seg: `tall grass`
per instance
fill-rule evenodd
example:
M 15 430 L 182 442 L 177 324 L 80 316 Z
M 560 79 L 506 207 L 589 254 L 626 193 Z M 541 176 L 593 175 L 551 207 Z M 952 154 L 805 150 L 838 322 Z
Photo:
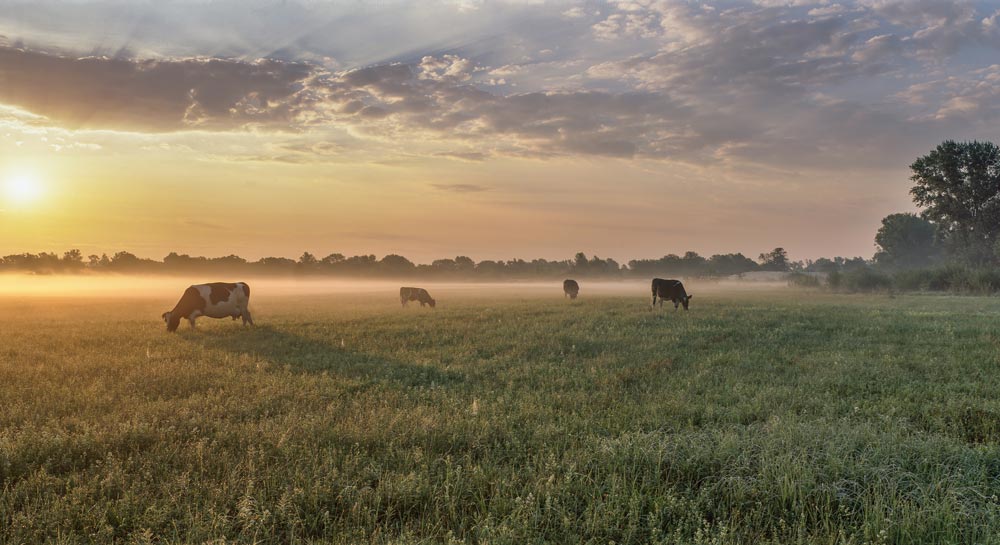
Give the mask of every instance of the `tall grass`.
M 390 293 L 385 302 L 345 297 L 257 299 L 255 330 L 224 321 L 204 321 L 202 330 L 167 335 L 157 319 L 160 303 L 0 301 L 0 543 L 256 542 L 261 543 L 1000 543 L 1000 415 L 998 357 L 1000 302 L 987 298 L 790 295 L 775 292 L 757 296 L 698 294 L 690 312 L 649 311 L 645 295 L 578 299 L 442 298 L 438 309 L 400 309 Z

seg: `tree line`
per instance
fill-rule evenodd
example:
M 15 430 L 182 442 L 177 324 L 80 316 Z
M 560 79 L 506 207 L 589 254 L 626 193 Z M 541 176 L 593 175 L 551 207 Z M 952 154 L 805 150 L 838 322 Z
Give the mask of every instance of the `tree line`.
M 866 263 L 862 258 L 839 258 L 810 261 L 791 261 L 783 248 L 760 254 L 757 261 L 738 253 L 720 254 L 704 257 L 692 250 L 681 255 L 669 254 L 657 259 L 635 259 L 623 265 L 611 258 L 589 257 L 581 251 L 568 260 L 524 259 L 474 261 L 467 255 L 435 260 L 428 264 L 418 264 L 401 255 L 391 254 L 379 258 L 374 255 L 346 256 L 337 252 L 321 258 L 307 251 L 297 259 L 281 257 L 267 257 L 252 261 L 233 255 L 218 257 L 193 256 L 172 252 L 160 260 L 142 258 L 123 250 L 112 255 L 84 255 L 76 249 L 62 253 L 16 254 L 0 257 L 0 272 L 15 272 L 41 274 L 108 273 L 131 274 L 224 274 L 368 277 L 410 277 L 440 279 L 520 279 L 565 277 L 606 278 L 642 277 L 659 274 L 686 277 L 721 277 L 759 271 L 807 271 L 826 272 L 848 268 L 857 263 Z

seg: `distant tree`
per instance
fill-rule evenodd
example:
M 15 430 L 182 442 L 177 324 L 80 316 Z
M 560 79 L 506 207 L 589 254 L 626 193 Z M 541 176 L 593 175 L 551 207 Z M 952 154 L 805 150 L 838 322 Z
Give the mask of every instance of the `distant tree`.
M 708 261 L 707 266 L 709 273 L 713 275 L 725 276 L 750 272 L 758 269 L 759 265 L 751 259 L 745 256 L 741 253 L 733 254 L 717 254 L 710 257 Z
M 790 263 L 788 257 L 787 252 L 784 248 L 778 247 L 768 253 L 763 253 L 759 255 L 760 269 L 767 271 L 777 271 L 784 272 L 790 270 Z
M 648 259 L 632 260 L 628 262 L 629 270 L 635 275 L 647 276 L 650 275 L 677 275 L 686 274 L 686 264 L 683 258 L 675 254 L 668 254 L 658 259 Z
M 83 260 L 83 256 L 80 250 L 77 249 L 73 249 L 65 252 L 61 260 L 63 269 L 72 272 L 82 270 L 84 266 Z
M 868 268 L 870 264 L 862 257 L 846 258 L 840 257 L 836 257 L 835 260 L 843 271 L 848 271 L 859 270 Z
M 204 259 L 199 262 L 198 258 L 193 258 L 186 254 L 179 254 L 172 252 L 163 258 L 163 264 L 165 269 L 170 272 L 191 272 L 197 270 L 199 265 L 203 265 Z
M 107 267 L 112 271 L 128 273 L 145 272 L 155 272 L 162 264 L 162 263 L 149 259 L 139 257 L 127 251 L 121 251 L 114 254 L 111 258 Z
M 451 259 L 438 259 L 431 262 L 432 269 L 438 272 L 443 273 L 452 273 L 456 272 L 457 268 L 455 260 Z
M 93 254 L 88 256 L 88 260 L 87 267 L 91 269 L 106 269 L 110 264 L 110 260 L 106 254 L 99 255 Z
M 209 260 L 213 267 L 223 270 L 236 270 L 246 265 L 247 261 L 243 258 L 239 256 L 231 254 L 231 255 L 214 258 Z
M 390 275 L 405 274 L 412 272 L 415 266 L 410 260 L 402 256 L 394 254 L 390 254 L 383 257 L 379 264 L 380 269 L 385 273 Z
M 332 253 L 321 260 L 322 264 L 331 265 L 340 263 L 345 260 L 345 256 L 340 253 Z
M 982 262 L 995 259 L 993 247 L 1000 233 L 1000 148 L 990 142 L 958 142 L 947 140 L 926 155 L 919 158 L 911 165 L 913 186 L 911 192 L 914 202 L 924 208 L 922 216 L 936 224 L 941 237 L 952 252 L 974 262 Z
M 699 276 L 705 274 L 707 271 L 707 260 L 696 252 L 692 251 L 687 251 L 681 259 L 682 263 L 681 274 L 688 276 Z
M 139 268 L 140 262 L 139 258 L 130 252 L 122 251 L 116 253 L 112 256 L 110 265 L 112 269 L 123 271 L 133 271 Z
M 813 272 L 830 273 L 840 270 L 840 265 L 835 261 L 825 257 L 821 257 L 807 264 L 805 268 L 806 272 Z
M 39 259 L 37 255 L 28 253 L 16 254 L 4 256 L 3 260 L 6 268 L 17 271 L 37 271 L 40 267 Z
M 476 274 L 487 277 L 501 277 L 505 271 L 505 267 L 503 262 L 488 260 L 480 261 L 476 266 Z
M 515 258 L 507 261 L 505 264 L 505 268 L 508 274 L 514 277 L 524 277 L 532 275 L 532 269 L 529 263 L 523 259 Z
M 875 263 L 881 266 L 900 268 L 908 268 L 923 267 L 931 264 L 936 256 L 938 249 L 935 243 L 937 229 L 934 224 L 925 219 L 910 213 L 897 213 L 885 217 L 875 237 L 875 242 L 878 249 L 874 257 Z
M 470 273 L 475 270 L 476 266 L 475 262 L 470 258 L 466 256 L 457 256 L 454 261 L 457 272 Z
M 315 255 L 309 252 L 304 252 L 297 261 L 295 267 L 295 272 L 298 274 L 314 274 L 319 272 L 320 261 L 315 256 Z
M 264 257 L 253 264 L 253 269 L 265 274 L 288 274 L 293 272 L 297 266 L 297 262 L 289 258 L 277 257 Z
M 375 255 L 370 254 L 368 255 L 358 255 L 345 258 L 343 262 L 339 266 L 352 275 L 359 276 L 369 275 L 375 272 L 378 265 L 378 261 Z
M 605 258 L 603 266 L 603 273 L 610 275 L 618 275 L 621 271 L 621 265 L 615 260 L 611 258 Z

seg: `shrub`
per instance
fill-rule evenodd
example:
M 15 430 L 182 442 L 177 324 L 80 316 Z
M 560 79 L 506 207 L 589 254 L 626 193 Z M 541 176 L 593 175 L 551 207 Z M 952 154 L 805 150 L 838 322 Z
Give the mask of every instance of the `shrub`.
M 799 272 L 792 272 L 787 275 L 786 279 L 789 287 L 812 288 L 816 288 L 820 287 L 820 280 L 818 275 Z
M 839 271 L 831 271 L 827 277 L 827 286 L 834 290 L 838 290 L 842 287 L 843 281 L 843 274 Z
M 1000 271 L 992 269 L 981 269 L 960 265 L 950 265 L 933 269 L 925 269 L 909 271 L 902 271 L 896 275 L 897 286 L 901 289 L 915 290 L 946 291 L 964 293 L 977 293 L 986 294 L 1000 292 Z
M 891 288 L 901 291 L 931 291 L 980 294 L 991 294 L 1000 292 L 1000 270 L 985 268 L 975 268 L 957 264 L 932 268 L 901 270 L 891 274 Z
M 929 289 L 933 276 L 933 272 L 929 269 L 916 269 L 912 270 L 905 270 L 897 272 L 893 276 L 894 287 L 899 290 L 904 291 L 925 291 Z
M 840 273 L 831 273 L 828 283 L 832 289 L 840 289 L 853 292 L 870 292 L 888 290 L 893 288 L 893 279 L 888 275 L 870 268 L 864 268 Z

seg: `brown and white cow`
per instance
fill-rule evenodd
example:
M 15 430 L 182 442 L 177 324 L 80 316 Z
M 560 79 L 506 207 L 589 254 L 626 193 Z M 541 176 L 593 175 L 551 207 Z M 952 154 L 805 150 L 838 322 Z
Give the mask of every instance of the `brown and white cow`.
M 244 325 L 248 324 L 253 325 L 253 320 L 248 309 L 250 293 L 249 286 L 244 282 L 230 283 L 216 282 L 212 283 L 192 285 L 185 290 L 181 298 L 172 310 L 164 313 L 162 317 L 167 325 L 167 330 L 171 332 L 176 331 L 182 318 L 187 319 L 191 327 L 195 328 L 195 320 L 201 316 L 216 318 L 232 317 L 232 319 L 242 318 Z
M 405 307 L 409 301 L 419 301 L 422 307 L 427 303 L 431 308 L 435 307 L 436 302 L 425 289 L 412 287 L 401 287 L 399 292 L 401 304 Z

